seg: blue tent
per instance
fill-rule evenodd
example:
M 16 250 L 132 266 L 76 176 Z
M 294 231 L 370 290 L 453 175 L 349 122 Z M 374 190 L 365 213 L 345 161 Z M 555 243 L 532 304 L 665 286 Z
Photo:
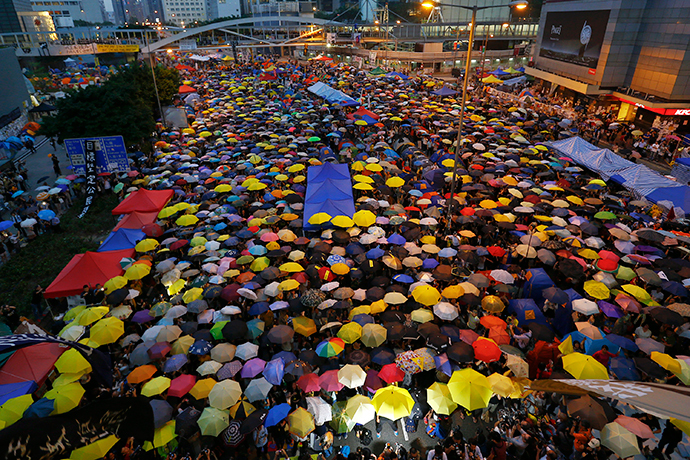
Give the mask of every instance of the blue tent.
M 509 301 L 508 311 L 516 314 L 520 326 L 525 325 L 530 322 L 536 322 L 540 324 L 547 325 L 546 319 L 534 300 L 530 298 L 524 299 L 513 299 Z
M 645 196 L 648 200 L 670 208 L 670 206 L 665 206 L 663 202 L 667 201 L 673 204 L 673 207 L 677 207 L 683 209 L 687 215 L 690 211 L 690 187 L 684 185 L 677 187 L 666 187 L 658 188 Z
M 386 77 L 395 78 L 397 77 L 402 79 L 403 80 L 408 80 L 410 77 L 404 74 L 397 72 L 390 72 L 385 75 Z
M 352 183 L 348 164 L 336 164 L 326 163 L 322 165 L 308 167 L 308 174 L 307 189 L 304 204 L 304 229 L 309 230 L 315 230 L 321 227 L 307 223 L 314 214 L 324 212 L 333 217 L 340 215 L 353 216 L 355 211 L 352 189 Z
M 526 270 L 525 278 L 526 280 L 524 287 L 524 294 L 532 299 L 537 303 L 542 303 L 544 299 L 542 293 L 547 288 L 554 286 L 554 284 L 544 269 L 540 268 Z
M 111 232 L 109 236 L 106 238 L 96 252 L 102 252 L 134 248 L 137 242 L 146 238 L 145 234 L 142 230 L 121 228 L 112 232 Z
M 437 90 L 433 91 L 432 90 L 432 94 L 440 96 L 449 96 L 457 94 L 458 92 L 444 85 L 443 87 Z
M 335 89 L 321 82 L 318 82 L 306 89 L 331 103 L 336 103 L 342 106 L 355 106 L 359 105 L 359 102 L 341 91 Z
M 512 75 L 508 72 L 506 72 L 501 69 L 496 69 L 495 71 L 491 72 L 490 73 L 496 76 L 501 76 Z
M 26 381 L 22 382 L 12 383 L 0 385 L 0 405 L 4 404 L 8 400 L 21 396 L 32 393 L 37 389 L 37 384 L 33 381 Z

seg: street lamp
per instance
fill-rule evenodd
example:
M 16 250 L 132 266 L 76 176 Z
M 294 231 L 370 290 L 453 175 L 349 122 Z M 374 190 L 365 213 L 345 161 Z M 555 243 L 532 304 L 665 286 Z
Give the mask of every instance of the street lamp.
M 448 4 L 441 3 L 425 0 L 421 5 L 426 8 L 434 8 L 439 6 L 454 7 L 472 11 L 472 17 L 470 25 L 470 29 L 465 67 L 465 72 L 463 81 L 461 107 L 458 125 L 458 133 L 456 143 L 450 195 L 450 204 L 448 208 L 448 215 L 446 229 L 446 233 L 450 228 L 451 218 L 453 209 L 455 202 L 454 196 L 456 188 L 457 179 L 457 171 L 459 160 L 459 154 L 462 143 L 462 134 L 469 79 L 471 60 L 471 54 L 473 46 L 477 11 L 493 8 L 506 7 L 514 7 L 519 10 L 526 8 L 528 4 L 527 0 L 517 0 L 506 4 L 481 6 L 471 6 Z

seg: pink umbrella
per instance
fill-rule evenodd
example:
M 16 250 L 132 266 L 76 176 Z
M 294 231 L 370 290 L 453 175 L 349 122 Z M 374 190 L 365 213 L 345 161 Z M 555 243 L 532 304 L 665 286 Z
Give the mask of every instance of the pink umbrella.
M 637 436 L 644 439 L 650 439 L 655 437 L 655 436 L 650 427 L 639 420 L 635 418 L 622 415 L 619 415 L 614 421 L 628 430 Z
M 188 393 L 195 384 L 196 382 L 196 376 L 184 374 L 179 376 L 171 381 L 170 386 L 168 390 L 168 396 L 181 397 Z
M 338 379 L 338 369 L 334 369 L 324 372 L 319 378 L 319 384 L 322 389 L 326 391 L 340 391 L 344 386 Z
M 640 304 L 634 299 L 623 294 L 618 294 L 615 299 L 615 302 L 628 312 L 639 313 L 641 308 Z
M 463 329 L 459 331 L 459 336 L 460 340 L 461 340 L 470 345 L 471 345 L 476 341 L 479 336 L 480 335 L 469 329 Z
M 305 393 L 321 391 L 321 387 L 319 382 L 319 378 L 316 374 L 312 373 L 308 373 L 299 378 L 297 384 Z
M 276 233 L 270 232 L 266 233 L 265 233 L 260 237 L 261 241 L 265 242 L 278 241 L 279 237 Z

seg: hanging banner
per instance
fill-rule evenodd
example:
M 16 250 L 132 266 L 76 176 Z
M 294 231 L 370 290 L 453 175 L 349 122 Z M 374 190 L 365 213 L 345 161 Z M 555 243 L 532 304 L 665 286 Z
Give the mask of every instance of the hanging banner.
M 96 154 L 98 143 L 93 140 L 86 140 L 84 143 L 85 173 L 86 182 L 85 183 L 86 197 L 83 210 L 78 216 L 79 219 L 83 218 L 88 211 L 93 201 L 96 191 L 96 178 L 97 174 L 96 169 Z
M 96 44 L 96 53 L 132 53 L 140 51 L 139 45 L 135 44 Z

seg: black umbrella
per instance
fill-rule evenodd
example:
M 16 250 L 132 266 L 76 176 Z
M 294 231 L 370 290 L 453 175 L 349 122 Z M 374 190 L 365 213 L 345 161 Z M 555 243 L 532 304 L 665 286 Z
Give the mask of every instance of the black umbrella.
M 245 439 L 245 435 L 241 431 L 241 422 L 237 420 L 231 420 L 227 428 L 221 432 L 221 437 L 225 445 L 232 447 L 236 447 Z
M 241 424 L 240 430 L 240 434 L 245 435 L 250 433 L 263 424 L 268 414 L 268 411 L 264 409 L 259 409 L 249 414 L 245 420 Z
M 248 328 L 245 322 L 241 320 L 232 320 L 223 326 L 222 331 L 223 337 L 228 340 L 234 340 L 244 338 L 247 334 Z
M 587 394 L 583 396 L 571 401 L 568 404 L 568 414 L 572 417 L 578 417 L 583 420 L 587 420 L 593 428 L 600 430 L 610 421 L 602 404 Z
M 176 418 L 175 433 L 182 438 L 190 437 L 193 434 L 198 430 L 197 421 L 202 413 L 191 405 L 182 411 Z
M 206 300 L 200 299 L 198 299 L 191 302 L 187 305 L 187 311 L 190 313 L 200 313 L 208 309 L 208 304 Z
M 431 322 L 427 322 L 418 326 L 417 330 L 422 337 L 427 338 L 433 335 L 441 334 L 439 326 Z
M 671 325 L 675 327 L 679 326 L 685 323 L 684 318 L 678 313 L 672 310 L 670 310 L 664 307 L 657 307 L 652 309 L 650 313 L 653 318 L 661 323 L 667 324 Z
M 123 287 L 112 292 L 106 296 L 106 302 L 110 305 L 118 305 L 124 301 L 129 294 L 129 290 Z
M 173 411 L 172 406 L 166 401 L 158 399 L 153 399 L 149 401 L 154 414 L 154 425 L 156 429 L 160 428 L 171 419 Z
M 352 364 L 356 364 L 361 366 L 365 366 L 371 362 L 371 358 L 369 354 L 364 351 L 360 350 L 355 350 L 348 354 L 347 358 L 347 362 Z
M 380 314 L 380 319 L 384 322 L 405 322 L 405 315 L 399 311 L 391 310 L 387 310 Z
M 548 326 L 535 322 L 529 322 L 527 325 L 528 329 L 532 332 L 532 336 L 535 341 L 553 342 L 555 338 L 555 334 Z
M 474 350 L 472 346 L 462 341 L 453 344 L 445 350 L 448 358 L 459 363 L 467 362 L 471 362 L 474 358 Z
M 649 377 L 657 379 L 665 379 L 667 376 L 667 372 L 658 364 L 649 358 L 645 357 L 634 357 L 633 360 L 638 370 L 648 375 Z
M 403 338 L 406 330 L 406 328 L 402 323 L 398 322 L 391 322 L 389 323 L 385 323 L 384 326 L 387 331 L 387 340 L 391 341 L 392 340 L 399 340 Z

